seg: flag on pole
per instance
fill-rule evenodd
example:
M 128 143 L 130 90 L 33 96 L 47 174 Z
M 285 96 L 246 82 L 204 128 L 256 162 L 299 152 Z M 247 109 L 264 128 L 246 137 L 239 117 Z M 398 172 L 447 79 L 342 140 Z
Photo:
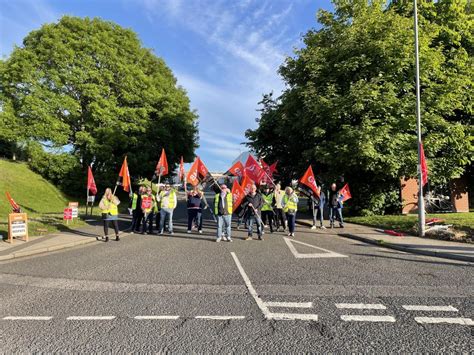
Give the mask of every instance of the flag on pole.
M 201 157 L 197 157 L 198 163 L 198 167 L 197 167 L 199 175 L 201 178 L 203 180 L 209 177 L 210 175 L 210 174 L 207 168 L 204 164 L 200 158 Z
M 254 183 L 251 178 L 249 178 L 247 174 L 244 174 L 243 180 L 241 186 L 244 191 L 245 195 L 249 194 L 251 190 L 251 187 Z
M 278 161 L 274 162 L 274 163 L 270 165 L 270 168 L 271 176 L 273 176 L 273 173 L 278 172 L 276 168 Z
M 196 159 L 195 160 L 188 172 L 186 179 L 187 182 L 194 186 L 198 185 L 200 181 L 198 175 L 198 169 L 199 161 L 200 160 Z
M 350 186 L 346 183 L 339 191 L 339 196 L 338 200 L 341 202 L 344 202 L 352 197 L 351 194 L 349 187 Z
M 424 151 L 423 145 L 420 141 L 420 150 L 421 164 L 422 182 L 422 186 L 424 186 L 428 181 L 428 168 Z
M 260 182 L 261 179 L 264 174 L 264 173 L 263 169 L 259 166 L 258 162 L 254 159 L 252 155 L 249 155 L 245 165 L 245 173 L 247 174 L 249 178 L 256 182 Z
M 246 195 L 244 189 L 240 185 L 237 180 L 234 180 L 232 188 L 233 206 L 233 212 L 236 210 L 241 203 L 245 196 Z
M 169 173 L 168 168 L 168 164 L 166 154 L 164 148 L 162 148 L 162 152 L 160 158 L 158 162 L 155 170 L 157 175 L 165 176 L 166 175 Z
M 180 182 L 183 181 L 184 177 L 185 177 L 184 162 L 183 158 L 181 155 L 180 165 L 179 169 L 178 176 Z
M 227 171 L 229 172 L 233 175 L 242 178 L 244 173 L 244 168 L 243 164 L 239 161 L 238 161 Z
M 126 155 L 119 173 L 119 178 L 117 182 L 117 185 L 121 185 L 126 192 L 130 192 L 131 182 L 128 166 L 127 159 Z
M 320 194 L 320 189 L 318 188 L 312 168 L 311 164 L 307 169 L 305 173 L 299 181 L 300 184 L 299 189 L 301 191 L 307 194 L 309 192 L 307 191 L 303 191 L 307 188 L 311 189 L 310 190 L 310 196 L 311 194 L 319 198 Z
M 6 191 L 6 196 L 12 208 L 14 214 L 15 213 L 21 213 L 21 209 L 19 205 L 15 202 L 8 191 Z
M 97 194 L 97 189 L 93 175 L 92 171 L 90 166 L 88 166 L 88 171 L 87 184 L 87 188 L 93 196 Z

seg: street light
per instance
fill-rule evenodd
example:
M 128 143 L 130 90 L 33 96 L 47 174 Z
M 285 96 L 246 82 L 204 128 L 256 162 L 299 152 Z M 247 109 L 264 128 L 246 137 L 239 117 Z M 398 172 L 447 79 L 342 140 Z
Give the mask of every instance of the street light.
M 418 156 L 418 183 L 419 187 L 418 198 L 418 212 L 419 232 L 419 236 L 422 237 L 425 235 L 425 213 L 423 191 L 423 181 L 421 161 L 422 160 L 421 153 L 421 147 L 422 143 L 421 134 L 421 121 L 420 98 L 420 90 L 419 67 L 418 30 L 417 0 L 414 0 L 414 23 L 415 45 L 415 54 L 416 76 L 416 105 L 417 127 L 417 134 Z

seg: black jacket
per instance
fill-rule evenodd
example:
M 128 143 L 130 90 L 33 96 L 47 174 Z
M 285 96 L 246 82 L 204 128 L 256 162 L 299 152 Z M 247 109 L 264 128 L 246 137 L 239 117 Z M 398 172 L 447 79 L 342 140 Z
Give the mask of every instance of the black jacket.
M 249 216 L 254 215 L 254 209 L 256 210 L 259 215 L 260 215 L 261 209 L 263 205 L 263 200 L 261 195 L 258 191 L 255 195 L 256 196 L 251 196 L 249 193 L 246 197 L 243 204 L 243 208 L 246 208 L 246 215 Z M 249 203 L 252 203 L 253 207 L 253 208 L 248 206 Z

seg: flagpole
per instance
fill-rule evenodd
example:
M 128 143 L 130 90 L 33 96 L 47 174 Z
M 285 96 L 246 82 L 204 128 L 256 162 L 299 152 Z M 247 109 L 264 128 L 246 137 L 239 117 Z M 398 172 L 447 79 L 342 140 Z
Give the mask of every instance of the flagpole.
M 86 198 L 86 218 L 88 214 L 88 210 L 89 196 L 89 187 L 87 187 Z
M 424 237 L 425 233 L 425 212 L 423 190 L 423 174 L 421 166 L 421 146 L 422 142 L 421 135 L 421 123 L 420 94 L 419 52 L 418 29 L 418 21 L 417 4 L 417 0 L 414 0 L 414 25 L 415 47 L 415 56 L 416 78 L 416 106 L 417 128 L 418 169 L 418 182 L 419 186 L 418 199 L 418 211 L 419 233 L 419 237 Z

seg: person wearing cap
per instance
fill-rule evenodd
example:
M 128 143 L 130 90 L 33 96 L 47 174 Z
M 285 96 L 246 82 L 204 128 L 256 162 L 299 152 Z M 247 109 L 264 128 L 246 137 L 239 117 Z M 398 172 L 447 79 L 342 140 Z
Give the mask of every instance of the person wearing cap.
M 202 202 L 203 193 L 196 184 L 192 191 L 188 192 L 187 197 L 187 203 L 188 221 L 187 234 L 191 233 L 194 221 L 196 221 L 198 232 L 202 234 L 202 206 L 203 200 Z
M 246 208 L 246 212 L 245 214 L 247 218 L 248 235 L 245 240 L 252 240 L 253 232 L 253 226 L 255 222 L 257 226 L 257 234 L 259 240 L 263 240 L 262 234 L 262 221 L 260 215 L 263 204 L 263 200 L 261 194 L 257 190 L 256 184 L 252 184 L 250 193 L 245 197 L 244 204 L 244 208 Z
M 160 192 L 158 196 L 158 200 L 161 206 L 160 217 L 160 226 L 159 233 L 163 235 L 166 220 L 168 219 L 168 230 L 171 235 L 173 235 L 173 212 L 177 205 L 177 201 L 176 190 L 172 189 L 170 184 L 166 184 L 163 191 Z
M 217 237 L 216 242 L 220 242 L 222 240 L 224 231 L 225 230 L 224 240 L 232 242 L 231 233 L 231 224 L 233 204 L 232 192 L 228 189 L 226 184 L 220 184 L 220 191 L 217 192 L 214 199 L 214 213 L 217 217 Z
M 283 211 L 285 212 L 288 225 L 288 232 L 289 230 L 288 236 L 293 237 L 296 235 L 294 234 L 295 228 L 295 224 L 298 201 L 298 197 L 292 188 L 288 186 L 285 189 L 285 193 L 282 199 L 282 203 Z
M 284 193 L 281 189 L 281 186 L 278 182 L 275 186 L 274 192 L 275 204 L 275 222 L 277 230 L 278 231 L 280 231 L 280 225 L 283 232 L 286 228 L 286 217 L 284 211 L 283 213 L 282 200 Z

